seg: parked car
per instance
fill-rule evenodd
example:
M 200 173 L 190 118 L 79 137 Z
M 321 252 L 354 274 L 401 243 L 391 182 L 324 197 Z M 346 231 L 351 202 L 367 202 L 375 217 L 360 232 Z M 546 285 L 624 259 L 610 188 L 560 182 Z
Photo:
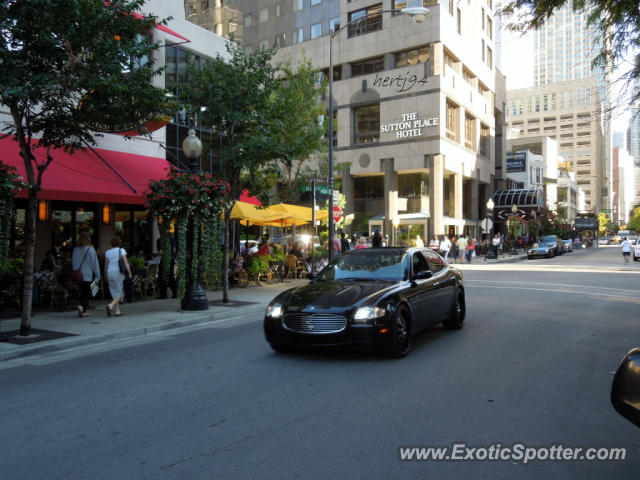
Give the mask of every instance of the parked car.
M 639 261 L 640 259 L 640 243 L 636 243 L 632 248 L 632 256 L 634 261 Z
M 405 356 L 410 351 L 412 335 L 429 326 L 439 322 L 449 329 L 463 328 L 466 308 L 462 273 L 429 248 L 409 247 L 383 247 L 348 251 L 336 258 L 306 285 L 292 288 L 278 295 L 267 307 L 264 322 L 265 339 L 276 352 L 283 352 L 293 348 L 306 348 L 336 346 L 361 347 L 383 351 L 389 356 L 397 358 Z
M 564 246 L 564 251 L 567 253 L 573 252 L 573 241 L 570 239 L 563 239 L 562 242 Z
M 598 239 L 598 244 L 601 245 L 607 245 L 611 244 L 611 238 L 607 236 L 603 236 Z
M 541 239 L 548 247 L 553 254 L 553 256 L 560 255 L 564 253 L 564 249 L 559 239 L 556 235 L 547 235 Z
M 528 249 L 527 254 L 528 259 L 532 259 L 540 257 L 544 257 L 549 258 L 553 257 L 554 255 L 552 248 L 546 243 L 541 241 L 537 243 L 537 247 L 534 243 L 534 246 Z

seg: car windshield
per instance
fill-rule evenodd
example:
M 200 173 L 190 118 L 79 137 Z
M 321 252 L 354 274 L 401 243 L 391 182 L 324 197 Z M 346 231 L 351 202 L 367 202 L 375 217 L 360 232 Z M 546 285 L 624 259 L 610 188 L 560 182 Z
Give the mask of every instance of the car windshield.
M 552 236 L 550 237 L 544 237 L 543 240 L 544 242 L 549 243 L 554 243 L 556 242 L 556 238 Z
M 537 247 L 538 245 L 538 249 L 539 248 L 547 247 L 547 243 L 543 241 L 539 241 Z
M 405 279 L 405 265 L 406 251 L 398 249 L 362 249 L 350 252 L 335 259 L 320 272 L 316 281 L 353 280 L 366 280 L 399 281 Z

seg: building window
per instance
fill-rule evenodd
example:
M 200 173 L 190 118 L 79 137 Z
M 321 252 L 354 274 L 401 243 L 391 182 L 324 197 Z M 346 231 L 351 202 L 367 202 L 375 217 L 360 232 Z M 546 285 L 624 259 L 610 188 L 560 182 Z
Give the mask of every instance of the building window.
M 330 29 L 330 33 L 332 33 L 338 31 L 340 28 L 340 18 L 338 17 L 331 19 L 329 23 Z
M 229 22 L 228 25 L 228 32 L 229 34 L 233 33 L 237 31 L 238 27 L 237 23 L 233 22 Z
M 492 70 L 493 66 L 492 52 L 491 48 L 487 47 L 487 64 Z
M 465 147 L 471 150 L 475 151 L 476 147 L 476 119 L 472 116 L 466 113 L 465 114 Z
M 304 0 L 293 0 L 293 10 L 296 11 L 302 10 L 304 7 Z
M 481 123 L 480 128 L 480 137 L 479 154 L 489 159 L 490 134 L 490 130 L 489 127 Z
M 384 56 L 375 58 L 356 63 L 352 63 L 352 77 L 360 76 L 373 73 L 379 72 L 384 70 Z
M 492 19 L 487 16 L 487 33 L 489 38 L 492 39 L 493 39 L 493 34 Z
M 453 17 L 454 13 L 454 4 L 453 6 L 454 0 L 448 0 L 449 6 L 448 10 L 450 15 Z
M 278 48 L 281 48 L 285 46 L 285 34 L 283 33 L 275 36 L 275 43 Z
M 252 25 L 252 15 L 250 14 L 246 14 L 248 15 L 244 15 L 243 19 L 243 23 L 244 27 L 248 27 Z
M 461 16 L 461 11 L 458 7 L 457 10 L 457 33 L 460 34 L 461 34 L 461 23 L 462 25 Z
M 349 23 L 354 22 L 348 26 L 348 38 L 365 34 L 370 32 L 377 31 L 382 29 L 382 4 L 379 4 L 349 13 Z
M 311 5 L 314 6 L 312 5 L 317 5 L 321 3 L 323 1 L 321 0 L 311 0 Z
M 276 17 L 280 17 L 286 15 L 286 2 L 282 1 L 275 5 Z
M 303 43 L 303 28 L 299 28 L 292 31 L 292 40 L 293 44 Z
M 404 67 L 410 65 L 414 65 L 418 63 L 427 63 L 430 58 L 430 51 L 429 46 L 425 46 L 418 49 L 414 49 L 408 50 L 401 52 L 395 53 L 395 64 L 396 68 Z
M 379 142 L 380 136 L 380 108 L 379 104 L 374 104 L 353 109 L 354 115 L 354 144 L 363 144 L 375 142 Z
M 482 55 L 482 60 L 484 63 L 485 59 L 485 41 L 483 40 L 481 41 Z
M 446 134 L 447 138 L 458 143 L 460 138 L 459 133 L 460 128 L 459 125 L 459 107 L 451 102 L 447 101 L 446 106 Z
M 311 25 L 311 39 L 319 38 L 322 34 L 322 25 L 321 23 L 318 23 Z
M 268 8 L 262 8 L 259 12 L 259 22 L 262 23 L 268 21 L 269 17 L 269 12 Z
M 482 8 L 481 11 L 481 27 L 484 32 L 485 29 L 485 15 L 484 8 Z

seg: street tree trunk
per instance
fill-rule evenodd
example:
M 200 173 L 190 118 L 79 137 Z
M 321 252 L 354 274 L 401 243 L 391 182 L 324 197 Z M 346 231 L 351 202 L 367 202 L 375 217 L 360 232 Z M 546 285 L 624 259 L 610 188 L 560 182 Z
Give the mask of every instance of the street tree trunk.
M 31 318 L 33 287 L 33 280 L 35 257 L 36 227 L 37 207 L 37 190 L 30 187 L 27 201 L 27 205 L 25 219 L 26 224 L 25 239 L 25 252 L 23 276 L 22 309 L 22 314 L 20 328 L 20 336 L 28 336 L 31 332 Z
M 229 303 L 229 255 L 230 233 L 230 210 L 225 208 L 224 223 L 224 236 L 223 257 L 222 274 L 223 296 L 222 303 Z

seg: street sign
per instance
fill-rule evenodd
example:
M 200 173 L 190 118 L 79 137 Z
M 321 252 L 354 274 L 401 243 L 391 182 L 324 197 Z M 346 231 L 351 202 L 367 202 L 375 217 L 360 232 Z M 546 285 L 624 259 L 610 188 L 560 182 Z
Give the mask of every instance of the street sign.
M 329 190 L 326 186 L 322 186 L 316 185 L 316 193 L 319 194 L 327 195 L 329 194 Z M 310 185 L 303 185 L 301 188 L 301 192 L 305 193 L 306 192 L 311 192 L 312 190 L 312 186 Z
M 493 223 L 491 219 L 485 218 L 482 222 L 481 226 L 483 231 L 487 232 L 490 231 L 493 226 Z
M 339 206 L 334 206 L 333 209 L 333 216 L 334 222 L 339 222 L 342 217 L 342 212 Z
M 340 192 L 337 190 L 333 190 L 333 201 L 334 205 L 337 205 L 339 202 L 339 196 Z

